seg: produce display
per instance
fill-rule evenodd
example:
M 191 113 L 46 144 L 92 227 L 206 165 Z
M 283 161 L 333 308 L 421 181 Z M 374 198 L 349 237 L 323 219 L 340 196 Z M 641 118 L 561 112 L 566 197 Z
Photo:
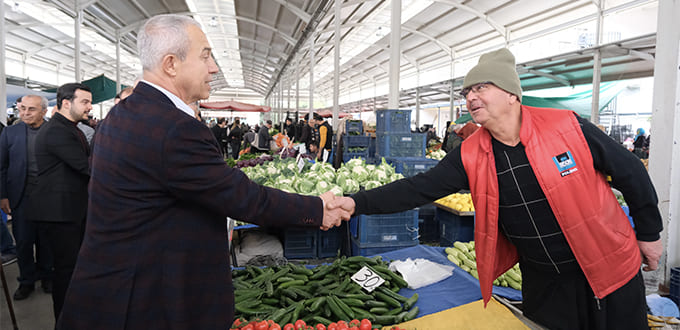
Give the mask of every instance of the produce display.
M 649 329 L 670 329 L 665 325 L 675 326 L 680 325 L 680 320 L 674 317 L 656 316 L 648 314 L 647 317 Z
M 446 196 L 435 201 L 435 203 L 448 207 L 448 208 L 462 212 L 473 212 L 475 211 L 474 207 L 470 193 L 455 193 L 450 195 Z
M 479 279 L 477 271 L 475 247 L 475 241 L 466 242 L 455 241 L 452 247 L 445 248 L 445 251 L 449 260 L 476 278 Z M 514 266 L 496 279 L 493 284 L 497 286 L 511 287 L 517 290 L 521 290 L 522 284 L 521 272 L 519 268 L 519 264 L 515 264 Z
M 380 256 L 372 257 L 354 256 L 337 258 L 332 264 L 318 266 L 312 269 L 292 264 L 263 268 L 249 266 L 233 272 L 236 318 L 242 320 L 270 320 L 285 329 L 290 322 L 293 326 L 301 323 L 308 324 L 321 324 L 330 330 L 334 319 L 349 322 L 358 319 L 369 320 L 372 328 L 379 328 L 411 320 L 417 317 L 420 308 L 414 306 L 418 298 L 417 293 L 408 298 L 396 293 L 402 288 L 407 287 L 407 282 L 399 275 L 389 270 L 386 262 Z M 369 293 L 350 278 L 365 265 L 386 281 Z
M 351 194 L 359 191 L 361 187 L 369 190 L 402 178 L 401 174 L 395 173 L 395 169 L 383 159 L 380 165 L 367 165 L 363 159 L 352 159 L 341 166 L 337 171 L 328 163 L 312 163 L 306 162 L 302 171 L 298 173 L 298 166 L 294 158 L 280 159 L 276 158 L 272 161 L 251 167 L 240 168 L 248 177 L 256 183 L 294 193 L 309 195 L 319 195 L 328 191 L 333 191 L 335 195 Z
M 440 149 L 431 151 L 428 149 L 427 153 L 426 158 L 432 159 L 439 160 L 443 159 L 446 155 L 446 152 Z

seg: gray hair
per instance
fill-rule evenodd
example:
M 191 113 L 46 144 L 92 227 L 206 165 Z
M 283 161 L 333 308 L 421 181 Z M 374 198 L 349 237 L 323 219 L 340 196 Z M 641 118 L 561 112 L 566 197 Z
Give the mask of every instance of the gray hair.
M 38 95 L 33 94 L 29 94 L 22 97 L 22 101 L 23 101 L 27 98 L 40 98 L 41 102 L 40 104 L 42 110 L 46 110 L 48 106 L 48 100 L 46 97 Z
M 188 25 L 193 25 L 200 28 L 199 23 L 189 17 L 172 14 L 155 16 L 149 19 L 142 27 L 137 35 L 137 46 L 142 66 L 144 70 L 151 70 L 157 67 L 165 55 L 172 54 L 176 55 L 181 61 L 185 61 L 190 45 L 190 40 L 187 31 Z

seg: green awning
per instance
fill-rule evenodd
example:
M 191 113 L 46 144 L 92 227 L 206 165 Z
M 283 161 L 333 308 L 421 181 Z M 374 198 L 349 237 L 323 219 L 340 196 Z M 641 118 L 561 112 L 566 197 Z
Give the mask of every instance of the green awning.
M 590 90 L 563 97 L 539 97 L 524 95 L 522 98 L 522 104 L 530 106 L 573 110 L 578 113 L 581 117 L 587 118 L 591 118 L 592 90 Z M 599 104 L 599 111 L 602 112 L 605 107 L 619 94 L 624 90 L 626 85 L 620 82 L 605 82 L 600 85 Z M 471 115 L 465 114 L 455 121 L 456 124 L 463 123 L 472 120 Z
M 116 82 L 108 78 L 103 74 L 94 78 L 87 80 L 81 82 L 91 88 L 92 94 L 93 99 L 91 104 L 96 104 L 107 100 L 112 99 L 116 96 Z M 121 85 L 121 90 L 129 86 Z M 50 92 L 56 92 L 56 88 L 54 90 Z

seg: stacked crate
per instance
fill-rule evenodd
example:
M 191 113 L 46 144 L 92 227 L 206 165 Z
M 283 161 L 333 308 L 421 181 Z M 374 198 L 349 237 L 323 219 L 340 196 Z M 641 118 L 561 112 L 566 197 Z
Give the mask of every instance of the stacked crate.
M 391 214 L 367 215 L 361 215 L 350 219 L 351 247 L 352 255 L 358 255 L 367 256 L 403 248 L 417 245 L 419 243 L 418 236 L 418 209 Z
M 287 228 L 284 232 L 284 256 L 289 259 L 309 259 L 333 257 L 337 256 L 342 242 L 342 236 L 339 227 L 334 228 L 324 231 L 314 228 Z
M 383 157 L 425 157 L 426 135 L 423 133 L 411 133 L 410 128 L 411 114 L 411 110 L 376 110 L 376 161 Z
M 345 134 L 343 134 L 343 162 L 346 162 L 354 158 L 359 158 L 367 160 L 369 155 L 368 151 L 371 138 L 363 133 L 363 122 L 360 120 L 347 120 L 345 123 Z

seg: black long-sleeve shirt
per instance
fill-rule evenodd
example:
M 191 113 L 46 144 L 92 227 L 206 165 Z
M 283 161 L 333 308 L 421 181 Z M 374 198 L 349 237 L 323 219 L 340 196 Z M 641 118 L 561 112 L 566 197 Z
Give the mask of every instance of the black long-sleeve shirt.
M 635 225 L 637 239 L 643 241 L 654 241 L 660 238 L 659 233 L 662 229 L 662 221 L 657 205 L 658 201 L 656 193 L 648 174 L 639 159 L 632 153 L 628 151 L 587 120 L 577 117 L 591 152 L 595 169 L 612 177 L 611 185 L 622 193 L 629 207 L 629 211 Z M 421 206 L 462 189 L 469 189 L 469 182 L 462 162 L 460 146 L 450 152 L 433 169 L 410 178 L 403 179 L 369 191 L 362 191 L 352 196 L 356 204 L 355 214 L 383 214 L 399 212 Z

